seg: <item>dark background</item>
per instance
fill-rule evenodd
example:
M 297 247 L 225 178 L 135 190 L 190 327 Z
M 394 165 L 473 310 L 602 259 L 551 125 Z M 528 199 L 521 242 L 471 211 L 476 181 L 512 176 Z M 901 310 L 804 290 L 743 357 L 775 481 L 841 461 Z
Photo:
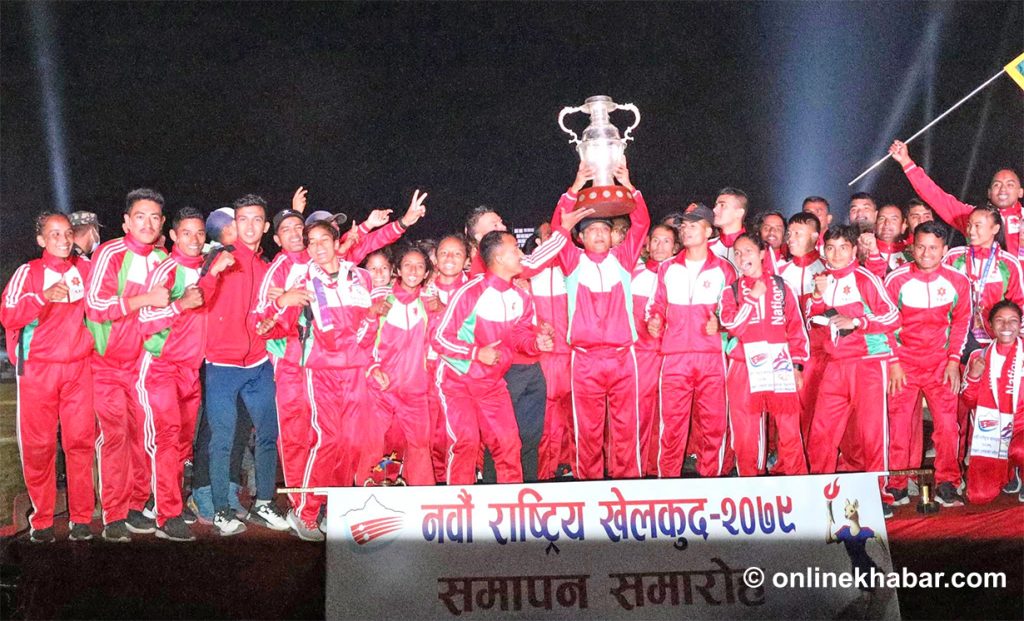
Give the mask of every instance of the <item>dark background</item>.
M 33 214 L 58 207 L 48 161 L 40 72 L 32 34 L 41 31 L 52 52 L 66 151 L 70 208 L 93 210 L 107 226 L 103 239 L 119 235 L 124 193 L 148 185 L 164 193 L 170 210 L 188 204 L 210 212 L 248 191 L 266 196 L 275 210 L 286 206 L 296 185 L 308 186 L 311 205 L 361 218 L 372 208 L 391 207 L 402 213 L 415 187 L 429 190 L 428 217 L 410 233 L 418 238 L 460 228 L 466 210 L 481 203 L 497 207 L 511 225 L 532 226 L 545 218 L 573 176 L 579 159 L 556 123 L 558 110 L 600 93 L 639 106 L 643 118 L 627 151 L 635 184 L 644 190 L 655 215 L 681 208 L 691 197 L 711 202 L 718 188 L 732 184 L 748 191 L 754 209 L 798 210 L 804 195 L 823 194 L 842 215 L 851 190 L 869 190 L 886 200 L 904 201 L 913 195 L 899 168 L 889 161 L 850 190 L 845 184 L 882 155 L 894 137 L 907 137 L 1024 51 L 1024 2 L 945 3 L 874 2 L 770 3 L 245 3 L 59 3 L 44 7 L 45 24 L 35 30 L 28 4 L 0 3 L 0 278 L 37 253 L 31 228 Z M 1005 75 L 910 146 L 912 155 L 949 191 L 969 201 L 983 201 L 988 180 L 1000 164 L 1020 168 L 1024 148 L 1024 93 Z M 575 115 L 577 130 L 586 125 L 585 115 Z M 612 115 L 621 128 L 631 117 Z

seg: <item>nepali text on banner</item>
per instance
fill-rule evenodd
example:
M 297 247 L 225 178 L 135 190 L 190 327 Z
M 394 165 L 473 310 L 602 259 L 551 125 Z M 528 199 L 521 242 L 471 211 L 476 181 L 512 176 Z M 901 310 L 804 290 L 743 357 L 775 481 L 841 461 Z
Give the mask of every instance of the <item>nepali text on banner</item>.
M 544 618 L 635 619 L 718 618 L 832 618 L 852 614 L 877 618 L 899 618 L 895 591 L 889 587 L 775 588 L 771 577 L 779 572 L 807 575 L 825 572 L 892 571 L 876 473 L 790 477 L 614 481 L 481 486 L 336 488 L 328 493 L 327 619 L 406 618 Z

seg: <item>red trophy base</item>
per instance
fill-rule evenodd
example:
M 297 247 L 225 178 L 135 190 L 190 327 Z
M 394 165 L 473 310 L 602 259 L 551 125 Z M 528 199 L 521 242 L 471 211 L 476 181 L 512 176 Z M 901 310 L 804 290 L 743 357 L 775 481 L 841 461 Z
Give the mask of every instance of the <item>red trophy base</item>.
M 623 186 L 611 185 L 613 186 L 596 186 L 582 189 L 579 194 L 576 205 L 576 210 L 590 208 L 595 210 L 593 217 L 609 217 L 625 215 L 631 213 L 636 207 L 633 197 L 633 193 Z

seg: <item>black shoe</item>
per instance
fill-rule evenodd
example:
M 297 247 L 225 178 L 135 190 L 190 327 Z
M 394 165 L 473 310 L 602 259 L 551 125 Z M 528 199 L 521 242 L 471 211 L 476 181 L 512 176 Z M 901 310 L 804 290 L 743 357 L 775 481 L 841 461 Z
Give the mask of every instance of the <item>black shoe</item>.
M 963 506 L 964 502 L 962 498 L 957 492 L 956 488 L 949 482 L 944 482 L 939 484 L 936 492 L 935 499 L 939 504 L 945 507 L 954 507 Z
M 887 488 L 887 491 L 893 496 L 894 500 L 892 503 L 893 506 L 900 506 L 908 504 L 910 502 L 908 489 Z
M 186 502 L 182 509 L 181 517 L 187 525 L 192 525 L 198 522 L 198 518 Z
M 69 522 L 69 540 L 74 541 L 87 541 L 93 539 L 93 534 L 90 528 L 89 524 L 81 524 L 73 522 Z
M 884 519 L 889 519 L 894 517 L 894 509 L 892 504 L 882 502 L 882 510 Z
M 131 537 L 125 520 L 119 520 L 105 525 L 101 535 L 104 540 L 110 542 L 131 542 Z
M 126 520 L 126 526 L 129 531 L 136 534 L 150 534 L 156 532 L 156 524 L 154 520 L 145 516 L 142 511 L 133 510 L 129 510 L 128 516 Z
M 179 541 L 183 542 L 190 541 L 194 541 L 195 537 L 183 518 L 180 516 L 174 518 L 168 519 L 162 527 L 158 527 L 156 531 L 156 537 L 173 541 Z
M 155 506 L 155 501 L 153 496 L 151 495 L 144 506 L 144 508 L 141 513 L 147 518 L 151 519 L 155 521 L 156 517 Z
M 30 540 L 33 543 L 53 543 L 55 540 L 55 532 L 53 526 L 42 529 L 31 529 Z
M 1022 488 L 1022 486 L 1019 467 L 1012 470 L 1012 476 L 1002 489 L 1002 492 L 1006 494 L 1016 494 L 1020 492 Z

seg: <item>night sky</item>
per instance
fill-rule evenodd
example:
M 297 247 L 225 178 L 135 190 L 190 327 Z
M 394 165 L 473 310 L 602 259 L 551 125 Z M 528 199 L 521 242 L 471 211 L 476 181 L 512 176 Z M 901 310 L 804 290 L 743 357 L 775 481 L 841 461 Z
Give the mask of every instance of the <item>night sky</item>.
M 481 203 L 496 207 L 510 224 L 530 227 L 546 217 L 573 177 L 579 158 L 556 123 L 558 110 L 600 93 L 639 106 L 643 118 L 627 151 L 634 183 L 644 191 L 655 215 L 681 208 L 691 197 L 711 202 L 718 188 L 731 184 L 749 192 L 753 209 L 798 210 L 803 195 L 822 194 L 844 213 L 849 181 L 881 155 L 893 138 L 911 135 L 937 115 L 1024 50 L 1024 2 L 928 3 L 480 3 L 245 3 L 61 3 L 48 6 L 49 40 L 56 71 L 72 209 L 92 209 L 108 225 L 103 238 L 119 235 L 124 194 L 133 187 L 150 186 L 164 193 L 170 210 L 189 204 L 208 212 L 250 191 L 264 195 L 275 211 L 286 206 L 296 185 L 309 187 L 311 205 L 363 218 L 372 207 L 404 210 L 415 187 L 428 190 L 428 217 L 410 232 L 417 238 L 459 228 L 468 209 Z M 30 228 L 33 214 L 57 206 L 48 160 L 42 89 L 29 5 L 4 1 L 0 7 L 0 277 L 38 252 Z M 911 152 L 949 192 L 980 202 L 994 168 L 1024 162 L 1024 93 L 1005 75 L 911 146 Z M 855 187 L 901 203 L 913 195 L 897 166 L 890 162 Z M 621 128 L 632 117 L 612 115 Z M 577 114 L 575 126 L 582 130 L 587 117 Z

